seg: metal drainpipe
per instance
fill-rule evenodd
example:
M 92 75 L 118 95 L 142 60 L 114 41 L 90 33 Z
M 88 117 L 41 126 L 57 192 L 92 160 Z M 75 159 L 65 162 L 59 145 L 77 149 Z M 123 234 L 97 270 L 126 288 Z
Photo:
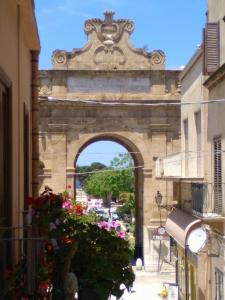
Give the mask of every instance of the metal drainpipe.
M 186 297 L 185 296 L 186 300 L 189 300 L 189 281 L 188 274 L 189 276 L 188 269 L 187 254 L 187 247 L 185 244 L 185 285 L 186 285 L 185 289 Z
M 38 135 L 38 86 L 37 82 L 38 76 L 38 63 L 39 51 L 31 51 L 31 101 L 32 117 L 31 115 L 32 120 L 31 125 L 32 123 L 32 196 L 37 198 L 38 194 L 38 181 L 39 159 L 39 148 L 38 144 L 39 140 Z M 33 240 L 28 239 L 33 237 L 34 233 L 31 227 L 27 233 L 28 237 L 27 248 L 27 268 L 28 286 L 28 290 L 31 294 L 35 290 L 36 286 L 36 270 L 38 246 Z
M 38 195 L 38 191 L 39 183 L 38 179 L 39 163 L 39 127 L 38 129 L 39 121 L 38 123 L 39 118 L 38 97 L 38 69 L 39 55 L 39 51 L 31 51 L 31 55 L 32 77 L 32 81 L 31 85 L 32 95 L 32 193 L 33 197 L 37 197 Z

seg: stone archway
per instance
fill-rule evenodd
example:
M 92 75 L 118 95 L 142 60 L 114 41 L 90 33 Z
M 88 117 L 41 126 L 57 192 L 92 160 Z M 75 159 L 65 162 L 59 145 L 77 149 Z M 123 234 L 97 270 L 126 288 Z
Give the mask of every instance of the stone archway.
M 143 206 L 137 211 L 142 211 L 142 217 L 139 216 L 140 224 L 139 232 L 144 232 L 140 236 L 139 244 L 143 245 L 143 250 L 145 267 L 157 271 L 157 250 L 152 240 L 153 234 L 160 222 L 158 211 L 154 198 L 157 190 L 161 191 L 165 203 L 169 203 L 173 197 L 172 185 L 168 182 L 159 180 L 155 175 L 155 158 L 180 151 L 180 109 L 179 105 L 180 99 L 178 79 L 179 71 L 164 70 L 164 63 L 165 57 L 162 51 L 146 52 L 142 50 L 132 48 L 129 42 L 129 37 L 135 25 L 129 20 L 113 20 L 113 13 L 106 12 L 104 20 L 96 19 L 85 21 L 85 31 L 88 36 L 87 45 L 82 49 L 77 49 L 71 52 L 57 50 L 52 54 L 53 70 L 40 71 L 40 85 L 39 98 L 40 120 L 39 132 L 40 158 L 43 162 L 45 167 L 42 171 L 42 185 L 48 184 L 57 192 L 61 192 L 73 180 L 74 172 L 74 157 L 86 145 L 92 141 L 106 138 L 117 141 L 133 152 L 139 152 L 134 157 L 136 164 L 143 164 L 144 168 L 138 171 L 138 203 Z
M 75 152 L 75 159 L 74 166 L 75 166 L 81 152 L 89 145 L 95 142 L 100 141 L 113 141 L 124 146 L 131 155 L 133 159 L 135 168 L 134 170 L 135 180 L 135 239 L 135 257 L 139 257 L 143 258 L 143 177 L 144 161 L 141 153 L 137 146 L 131 141 L 124 136 L 111 133 L 113 134 L 106 134 L 94 135 L 88 139 L 87 137 L 78 144 L 81 145 L 76 154 Z M 70 176 L 70 184 L 73 186 L 72 178 Z

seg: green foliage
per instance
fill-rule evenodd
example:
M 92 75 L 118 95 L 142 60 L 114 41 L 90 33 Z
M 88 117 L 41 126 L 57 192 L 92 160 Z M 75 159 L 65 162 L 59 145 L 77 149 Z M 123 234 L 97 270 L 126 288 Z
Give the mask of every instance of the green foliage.
M 134 165 L 133 160 L 130 154 L 128 153 L 122 153 L 117 156 L 118 157 L 113 158 L 111 162 L 110 163 L 110 167 L 115 168 L 126 168 L 133 167 Z
M 89 174 L 86 173 L 91 172 L 101 170 L 106 168 L 107 167 L 103 164 L 98 162 L 95 162 L 88 166 L 77 166 L 76 168 L 76 172 L 79 173 L 85 173 L 87 174 L 81 174 L 77 175 L 77 179 L 80 181 L 82 188 L 84 185 L 86 179 L 91 175 Z
M 92 295 L 91 299 L 98 299 L 100 300 L 107 299 L 111 294 L 119 298 L 124 293 L 120 289 L 120 284 L 124 284 L 129 289 L 132 285 L 134 277 L 130 264 L 132 253 L 129 248 L 129 245 L 127 241 L 117 236 L 114 231 L 108 231 L 100 228 L 94 224 L 86 224 L 84 229 L 79 231 L 81 232 L 77 237 L 79 241 L 79 246 L 78 250 L 75 254 L 72 263 L 72 270 L 77 275 L 80 287 L 80 294 L 82 295 L 91 289 Z
M 134 178 L 133 169 L 122 169 L 124 168 L 128 168 L 133 166 L 133 162 L 131 156 L 127 153 L 121 154 L 117 157 L 112 160 L 110 165 L 112 169 L 105 172 L 100 173 L 96 173 L 88 177 L 84 183 L 84 187 L 86 192 L 94 197 L 106 199 L 110 195 L 115 198 L 118 198 L 121 192 L 134 192 Z M 112 170 L 117 168 L 123 170 Z
M 36 199 L 31 199 L 29 203 L 32 207 L 32 224 L 38 237 L 43 235 L 43 230 L 45 237 L 37 257 L 38 263 L 36 277 L 38 284 L 37 288 L 33 295 L 28 296 L 26 282 L 27 261 L 25 256 L 14 269 L 7 278 L 6 290 L 0 292 L 4 295 L 4 299 L 10 299 L 19 300 L 27 297 L 27 299 L 47 299 L 51 295 L 53 300 L 65 299 L 64 284 L 64 279 L 69 272 L 75 273 L 78 279 L 79 287 L 79 299 L 84 300 L 106 300 L 110 295 L 114 295 L 118 298 L 124 293 L 119 289 L 122 282 L 129 290 L 134 280 L 134 275 L 130 263 L 132 253 L 129 248 L 129 244 L 115 228 L 110 229 L 101 227 L 100 224 L 96 224 L 95 215 L 84 214 L 84 208 L 79 204 L 73 201 L 66 192 L 59 196 L 52 193 L 49 187 L 41 196 Z
M 117 214 L 123 218 L 124 218 L 125 215 L 130 216 L 131 216 L 133 211 L 134 211 L 135 207 L 135 198 L 133 193 L 123 193 L 120 198 L 121 199 L 123 200 L 123 205 L 117 208 Z

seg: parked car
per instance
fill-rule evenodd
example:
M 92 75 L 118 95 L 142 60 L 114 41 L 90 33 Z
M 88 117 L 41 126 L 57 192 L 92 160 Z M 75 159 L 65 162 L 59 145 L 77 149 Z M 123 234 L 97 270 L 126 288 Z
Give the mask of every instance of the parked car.
M 96 212 L 97 216 L 101 217 L 100 218 L 100 220 L 108 221 L 109 217 L 108 213 L 106 213 L 104 209 L 97 209 Z
M 120 219 L 117 213 L 116 212 L 112 212 L 111 216 L 113 221 L 118 220 Z
M 96 207 L 93 207 L 89 209 L 88 212 L 91 213 L 96 213 L 97 209 Z

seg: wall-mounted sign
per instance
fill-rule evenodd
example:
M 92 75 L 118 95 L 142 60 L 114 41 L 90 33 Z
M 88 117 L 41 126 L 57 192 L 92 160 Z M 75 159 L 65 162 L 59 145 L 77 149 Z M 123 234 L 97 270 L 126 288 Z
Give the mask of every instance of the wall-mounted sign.
M 158 226 L 160 227 L 157 227 L 153 233 L 153 240 L 167 240 L 169 239 L 169 235 L 167 233 L 165 229 L 166 228 L 162 226 Z

